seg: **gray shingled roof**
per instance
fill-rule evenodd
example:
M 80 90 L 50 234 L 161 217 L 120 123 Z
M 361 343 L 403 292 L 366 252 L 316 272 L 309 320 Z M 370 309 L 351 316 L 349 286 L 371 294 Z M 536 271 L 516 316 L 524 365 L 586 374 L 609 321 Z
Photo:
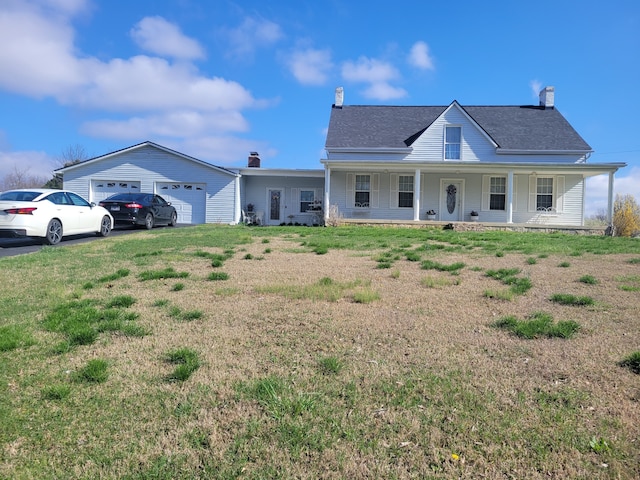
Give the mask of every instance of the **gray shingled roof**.
M 333 148 L 361 148 L 366 149 L 389 148 L 406 148 L 448 108 L 448 106 L 333 106 L 331 114 L 325 147 L 329 150 Z M 499 148 L 509 150 L 548 151 L 591 151 L 592 149 L 573 128 L 557 109 L 533 106 L 461 106 L 497 144 Z

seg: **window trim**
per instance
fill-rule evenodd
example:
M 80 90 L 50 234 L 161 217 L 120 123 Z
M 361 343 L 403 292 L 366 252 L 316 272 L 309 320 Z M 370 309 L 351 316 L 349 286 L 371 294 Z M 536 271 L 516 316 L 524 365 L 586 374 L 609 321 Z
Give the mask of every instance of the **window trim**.
M 528 211 L 540 213 L 545 211 L 559 213 L 563 212 L 565 189 L 565 177 L 561 175 L 529 175 L 529 200 Z M 552 205 L 549 210 L 538 210 L 538 201 L 538 180 L 543 178 L 548 178 L 552 179 Z
M 463 145 L 463 126 L 460 124 L 444 124 L 443 141 L 443 161 L 461 161 L 463 158 L 462 143 Z M 459 138 L 459 142 L 447 142 L 447 133 L 449 128 L 458 128 L 460 133 Z M 447 145 L 458 145 L 458 158 L 447 158 Z
M 482 200 L 481 211 L 492 212 L 507 212 L 508 208 L 508 194 L 509 188 L 508 179 L 508 175 L 500 174 L 487 174 L 482 176 Z M 494 210 L 490 209 L 490 201 L 492 193 L 491 190 L 491 178 L 505 178 L 505 206 L 504 210 Z M 517 175 L 513 175 L 512 196 L 512 210 L 513 212 L 517 211 Z
M 347 208 L 353 208 L 361 211 L 379 207 L 379 189 L 380 179 L 379 181 L 380 173 L 360 172 L 350 172 L 346 174 L 346 204 Z M 356 206 L 355 198 L 356 176 L 358 175 L 366 175 L 370 176 L 369 203 L 369 207 Z

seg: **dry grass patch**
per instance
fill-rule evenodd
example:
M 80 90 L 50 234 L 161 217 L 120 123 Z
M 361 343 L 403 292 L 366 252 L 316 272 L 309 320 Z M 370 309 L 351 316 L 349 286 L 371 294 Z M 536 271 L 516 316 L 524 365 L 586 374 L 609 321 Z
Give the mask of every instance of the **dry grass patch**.
M 451 243 L 419 240 L 369 239 L 371 246 L 351 250 L 287 233 L 268 236 L 270 253 L 264 256 L 263 236 L 243 243 L 217 267 L 208 254 L 192 254 L 197 250 L 219 255 L 228 246 L 204 245 L 217 230 L 207 231 L 191 248 L 135 258 L 110 256 L 107 272 L 128 269 L 130 274 L 98 283 L 96 274 L 83 274 L 63 287 L 47 283 L 51 270 L 20 277 L 20 270 L 0 269 L 0 280 L 14 279 L 1 298 L 21 320 L 49 314 L 51 307 L 28 311 L 9 297 L 38 279 L 42 290 L 61 299 L 98 302 L 91 305 L 100 312 L 109 299 L 121 305 L 129 294 L 135 301 L 118 309 L 136 314 L 135 323 L 149 330 L 149 336 L 100 335 L 94 343 L 54 357 L 48 353 L 63 334 L 31 328 L 37 343 L 2 353 L 0 412 L 3 416 L 1 477 L 214 478 L 632 478 L 639 477 L 640 399 L 636 374 L 617 363 L 638 348 L 637 295 L 619 288 L 619 277 L 637 275 L 637 266 L 624 254 L 571 256 L 571 269 L 548 268 L 567 260 L 568 255 L 551 254 L 546 261 L 527 262 L 536 252 L 497 254 L 454 234 Z M 489 326 L 509 314 L 520 320 L 542 310 L 553 318 L 579 323 L 581 332 L 569 341 L 545 336 L 530 341 Z M 503 281 L 486 277 L 486 271 L 519 268 L 516 277 L 530 279 L 530 289 L 506 303 L 483 296 L 488 284 Z M 104 383 L 69 382 L 67 371 L 77 372 L 95 358 L 108 362 L 108 377 Z M 550 301 L 555 291 L 593 297 L 597 304 L 583 309 Z M 425 285 L 424 260 L 440 266 L 468 265 L 428 277 L 449 280 L 444 284 Z M 140 274 L 168 269 L 189 274 L 178 279 L 185 288 L 175 291 L 176 278 L 141 279 Z M 198 364 L 180 381 L 166 381 L 177 366 Z M 48 259 L 48 269 L 75 269 L 72 257 L 60 265 Z M 377 268 L 380 257 L 392 260 L 394 273 Z M 186 321 L 170 312 L 202 312 L 202 316 Z M 370 303 L 353 301 L 359 291 L 378 297 Z M 224 283 L 207 280 L 213 271 L 229 274 Z M 575 281 L 585 275 L 598 276 L 596 285 Z M 167 252 L 168 248 L 149 245 L 149 252 Z M 255 228 L 251 234 L 265 235 L 273 230 Z M 84 290 L 81 285 L 90 280 L 95 288 Z M 312 250 L 329 245 L 324 255 Z M 182 354 L 171 364 L 168 354 Z

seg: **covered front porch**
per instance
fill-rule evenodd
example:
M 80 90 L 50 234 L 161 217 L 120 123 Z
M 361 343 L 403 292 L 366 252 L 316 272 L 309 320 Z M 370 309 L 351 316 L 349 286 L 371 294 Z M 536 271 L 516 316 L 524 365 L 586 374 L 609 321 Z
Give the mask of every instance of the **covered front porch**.
M 608 200 L 607 217 L 610 224 L 613 214 L 613 191 L 614 173 L 625 164 L 545 163 L 536 162 L 515 164 L 476 162 L 449 162 L 443 163 L 403 162 L 325 161 L 324 213 L 326 222 L 328 212 L 337 210 L 342 220 L 357 223 L 410 224 L 433 221 L 456 224 L 470 222 L 476 218 L 485 225 L 510 225 L 536 228 L 583 227 L 585 222 L 586 177 L 608 175 Z

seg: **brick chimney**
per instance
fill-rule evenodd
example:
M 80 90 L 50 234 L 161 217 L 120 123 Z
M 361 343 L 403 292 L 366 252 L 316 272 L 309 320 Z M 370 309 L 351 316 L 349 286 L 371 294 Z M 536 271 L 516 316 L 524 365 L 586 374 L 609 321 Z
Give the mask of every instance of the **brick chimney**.
M 260 160 L 258 152 L 250 152 L 248 159 L 248 167 L 251 168 L 260 168 Z
M 540 91 L 539 96 L 539 106 L 546 108 L 554 108 L 554 99 L 555 87 L 551 86 L 547 86 Z

